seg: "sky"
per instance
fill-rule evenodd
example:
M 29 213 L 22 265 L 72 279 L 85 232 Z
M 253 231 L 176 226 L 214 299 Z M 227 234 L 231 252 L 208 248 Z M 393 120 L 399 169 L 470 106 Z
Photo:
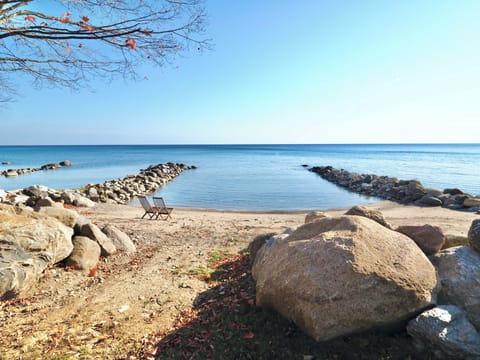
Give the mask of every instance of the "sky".
M 208 24 L 205 38 L 212 38 L 213 50 L 200 53 L 192 51 L 161 68 L 142 68 L 148 81 L 128 82 L 122 79 L 106 84 L 92 79 L 91 88 L 73 92 L 67 89 L 35 89 L 22 78 L 16 84 L 20 96 L 0 112 L 0 145 L 45 144 L 154 144 L 307 143 L 480 143 L 480 1 L 412 0 L 395 1 L 373 0 L 305 0 L 291 1 L 275 0 L 253 1 L 207 0 Z

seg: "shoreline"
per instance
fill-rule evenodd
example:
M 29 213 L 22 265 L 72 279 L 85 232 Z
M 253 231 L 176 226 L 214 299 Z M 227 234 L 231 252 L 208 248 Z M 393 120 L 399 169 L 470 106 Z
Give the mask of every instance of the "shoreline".
M 88 277 L 84 274 L 56 266 L 47 269 L 39 283 L 25 302 L 7 303 L 8 311 L 0 312 L 0 319 L 3 325 L 0 331 L 0 346 L 8 350 L 4 355 L 12 359 L 27 355 L 23 349 L 28 349 L 28 358 L 42 358 L 53 354 L 60 355 L 73 351 L 81 355 L 82 349 L 94 358 L 123 358 L 125 354 L 141 346 L 143 340 L 151 334 L 173 334 L 179 317 L 194 311 L 196 302 L 211 293 L 213 287 L 202 276 L 208 273 L 212 259 L 242 253 L 257 236 L 274 233 L 281 233 L 287 229 L 304 224 L 306 214 L 312 210 L 292 211 L 231 211 L 207 209 L 175 208 L 172 213 L 173 218 L 167 221 L 142 219 L 144 211 L 141 206 L 103 203 L 90 208 L 74 208 L 101 228 L 107 225 L 114 226 L 127 234 L 137 247 L 136 253 L 131 255 L 121 252 L 101 261 L 94 276 Z M 399 204 L 389 201 L 382 201 L 366 207 L 379 210 L 393 226 L 430 224 L 439 226 L 446 235 L 465 239 L 472 220 L 480 217 L 476 214 L 457 211 L 439 207 L 430 208 Z M 348 208 L 334 208 L 321 211 L 331 216 L 343 215 Z M 68 341 L 58 342 L 50 339 L 67 339 Z
M 376 203 L 364 206 L 368 208 L 380 211 L 395 226 L 415 224 L 419 225 L 428 224 L 439 226 L 447 234 L 454 234 L 466 236 L 472 220 L 480 218 L 480 214 L 455 210 L 441 207 L 425 207 L 412 204 L 401 204 L 388 200 L 383 200 Z M 284 221 L 295 222 L 295 226 L 303 225 L 306 214 L 312 211 L 320 211 L 331 216 L 343 215 L 350 207 L 343 207 L 324 209 L 294 210 L 223 210 L 203 208 L 180 208 L 175 207 L 172 213 L 173 219 L 169 221 L 149 220 L 148 221 L 168 224 L 177 222 L 186 219 L 194 221 L 207 216 L 211 217 L 210 221 L 214 222 L 219 219 L 228 218 L 233 219 L 251 219 L 257 217 L 262 219 L 279 217 L 278 221 Z M 144 211 L 142 207 L 138 205 L 106 204 L 98 204 L 93 208 L 86 210 L 102 216 L 105 220 L 113 218 L 118 214 L 124 221 L 134 222 L 140 218 Z M 292 226 L 292 225 L 282 227 L 284 228 Z

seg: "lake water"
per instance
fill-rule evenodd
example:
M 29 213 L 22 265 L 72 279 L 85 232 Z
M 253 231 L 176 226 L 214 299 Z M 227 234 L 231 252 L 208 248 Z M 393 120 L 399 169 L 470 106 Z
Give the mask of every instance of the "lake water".
M 185 172 L 159 191 L 170 206 L 220 209 L 281 210 L 323 209 L 375 202 L 380 200 L 348 192 L 322 179 L 317 175 L 308 171 L 301 165 L 318 166 L 330 165 L 352 171 L 382 175 L 395 176 L 401 179 L 419 179 L 425 186 L 437 188 L 457 187 L 474 195 L 480 194 L 480 144 L 396 145 L 127 145 L 105 146 L 0 146 L 0 161 L 10 161 L 11 165 L 0 165 L 0 171 L 11 168 L 39 167 L 44 164 L 70 159 L 72 166 L 50 171 L 41 171 L 15 178 L 0 177 L 0 189 L 11 190 L 39 184 L 54 188 L 78 188 L 90 183 L 96 183 L 137 173 L 148 165 L 169 162 L 175 162 L 196 165 L 198 169 Z

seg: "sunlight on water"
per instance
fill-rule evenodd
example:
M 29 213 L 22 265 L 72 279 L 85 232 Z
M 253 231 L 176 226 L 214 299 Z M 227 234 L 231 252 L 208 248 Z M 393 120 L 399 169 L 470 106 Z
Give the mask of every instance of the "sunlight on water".
M 351 193 L 327 182 L 304 168 L 302 164 L 313 166 L 329 165 L 357 172 L 394 176 L 404 179 L 419 179 L 425 186 L 439 188 L 458 187 L 471 194 L 480 194 L 477 170 L 480 163 L 480 145 L 224 145 L 180 146 L 11 146 L 0 147 L 0 161 L 10 161 L 11 165 L 0 165 L 0 171 L 10 168 L 38 167 L 47 163 L 71 160 L 74 166 L 48 171 L 42 171 L 12 179 L 0 177 L 0 188 L 8 190 L 22 188 L 35 184 L 40 184 L 55 188 L 78 188 L 90 183 L 97 183 L 135 173 L 149 165 L 167 162 L 175 162 L 198 166 L 198 169 L 187 171 L 159 191 L 172 206 L 224 209 L 276 209 L 280 210 L 303 209 L 322 209 L 336 207 L 345 207 L 373 202 L 379 200 Z

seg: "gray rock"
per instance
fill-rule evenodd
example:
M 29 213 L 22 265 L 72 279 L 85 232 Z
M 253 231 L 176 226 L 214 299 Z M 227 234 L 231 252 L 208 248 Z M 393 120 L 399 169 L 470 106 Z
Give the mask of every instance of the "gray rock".
M 66 204 L 70 205 L 74 203 L 75 198 L 73 194 L 73 192 L 69 191 L 64 191 L 66 192 L 62 192 L 60 196 L 62 201 Z
M 96 204 L 96 203 L 89 199 L 83 196 L 79 195 L 77 196 L 76 196 L 73 202 L 74 205 L 80 207 L 85 207 L 90 208 L 95 206 Z
M 97 202 L 95 201 L 99 201 L 99 195 L 97 189 L 94 187 L 90 187 L 87 191 L 87 195 L 90 200 Z
M 26 294 L 36 284 L 42 273 L 46 268 L 68 257 L 73 249 L 71 239 L 73 231 L 55 219 L 31 211 L 0 204 L 0 300 Z
M 286 318 L 292 320 L 303 330 L 319 342 L 337 337 L 378 327 L 396 327 L 410 317 L 434 303 L 437 291 L 437 280 L 434 267 L 414 242 L 404 235 L 393 231 L 369 219 L 358 216 L 326 218 L 300 227 L 290 236 L 273 236 L 257 253 L 252 272 L 256 282 L 256 300 L 258 306 L 274 308 Z
M 459 246 L 443 250 L 431 259 L 437 270 L 442 287 L 439 296 L 439 304 L 453 304 L 458 306 L 465 310 L 469 319 L 476 328 L 480 330 L 480 255 L 471 248 L 463 246 Z
M 61 161 L 60 164 L 59 162 L 60 166 L 70 166 L 72 165 L 71 161 L 67 160 L 63 160 L 65 161 Z
M 463 191 L 457 188 L 447 188 L 446 190 L 445 188 L 443 192 L 446 194 L 453 195 L 463 195 L 464 193 Z
M 46 198 L 41 198 L 36 201 L 35 204 L 35 209 L 37 212 L 40 208 L 45 207 L 51 207 L 55 205 L 56 203 L 48 196 L 44 197 Z
M 477 220 L 473 220 L 473 221 L 468 232 L 468 241 L 471 247 L 475 249 L 478 252 L 480 252 L 480 219 L 475 219 Z
M 442 206 L 442 200 L 441 200 L 438 198 L 429 194 L 423 196 L 419 201 L 421 204 L 431 206 Z
M 89 223 L 77 226 L 75 226 L 75 234 L 87 237 L 97 242 L 101 249 L 101 256 L 109 256 L 114 254 L 117 250 L 115 246 L 111 240 L 95 225 L 89 222 Z
M 73 250 L 70 256 L 67 258 L 66 263 L 67 266 L 72 266 L 78 270 L 82 270 L 88 272 L 93 269 L 96 268 L 98 263 L 101 252 L 100 246 L 94 241 L 86 237 L 80 236 L 75 236 L 73 239 Z
M 30 197 L 40 198 L 44 198 L 48 196 L 48 194 L 45 188 L 46 187 L 35 186 L 31 186 L 22 190 L 23 194 L 24 194 Z
M 112 225 L 106 225 L 102 230 L 103 233 L 107 235 L 107 237 L 111 240 L 113 244 L 118 250 L 123 251 L 130 254 L 136 252 L 136 248 L 129 236 L 114 226 Z
M 429 310 L 421 314 L 415 319 L 410 321 L 407 327 L 407 331 L 421 347 L 433 350 L 434 354 L 437 359 L 480 359 L 480 336 L 475 328 L 468 320 L 463 310 L 457 306 L 451 305 L 443 305 Z
M 413 180 L 408 183 L 406 190 L 406 195 L 414 200 L 418 200 L 426 194 L 425 189 L 422 184 L 418 181 L 417 180 Z
M 430 188 L 426 188 L 428 189 L 425 189 L 427 195 L 428 195 L 439 198 L 437 197 L 441 196 L 444 193 L 443 190 Z

